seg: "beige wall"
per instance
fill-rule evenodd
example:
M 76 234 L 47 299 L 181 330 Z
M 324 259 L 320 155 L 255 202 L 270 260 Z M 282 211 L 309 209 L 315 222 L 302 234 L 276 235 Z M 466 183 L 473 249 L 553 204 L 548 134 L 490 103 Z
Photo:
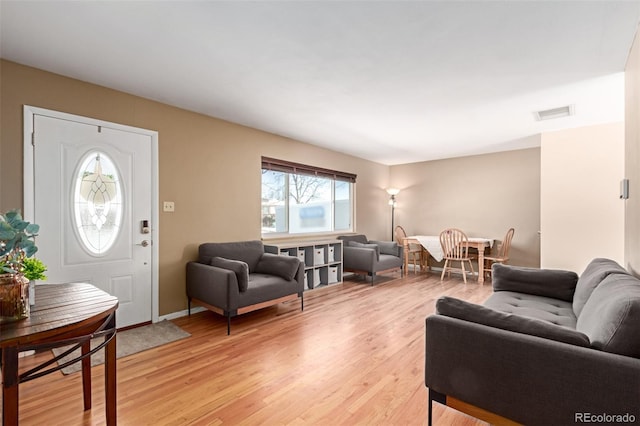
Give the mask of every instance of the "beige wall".
M 261 155 L 357 173 L 357 230 L 375 238 L 383 238 L 389 222 L 385 207 L 387 200 L 384 190 L 388 185 L 389 167 L 356 158 L 123 93 L 2 60 L 0 64 L 0 127 L 0 211 L 23 206 L 22 175 L 22 113 L 24 104 L 157 131 L 159 135 L 159 201 L 175 201 L 175 213 L 160 213 L 159 256 L 159 314 L 166 315 L 186 308 L 185 283 L 185 263 L 196 257 L 198 244 L 208 241 L 224 241 L 260 238 L 260 175 Z
M 541 156 L 541 267 L 548 268 L 568 269 L 581 273 L 590 261 L 596 257 L 610 258 L 622 264 L 624 255 L 624 203 L 620 198 L 620 182 L 624 175 L 624 123 L 613 123 L 547 133 L 542 135 Z
M 160 314 L 164 315 L 185 309 L 184 280 L 185 263 L 195 257 L 198 244 L 205 241 L 221 241 L 260 238 L 260 159 L 262 155 L 357 173 L 356 229 L 374 239 L 390 239 L 391 215 L 385 188 L 392 186 L 400 188 L 395 222 L 404 226 L 410 234 L 434 234 L 449 226 L 461 227 L 470 235 L 501 239 L 509 226 L 516 228 L 512 251 L 512 263 L 524 266 L 540 266 L 540 148 L 388 167 L 360 159 L 105 88 L 1 60 L 0 69 L 0 211 L 22 206 L 22 106 L 25 104 L 159 131 L 160 202 L 167 200 L 176 202 L 176 213 L 160 213 L 159 259 L 160 277 Z M 633 197 L 640 185 L 638 162 L 640 142 L 640 43 L 636 38 L 626 69 L 626 174 L 631 180 L 631 199 L 627 202 L 625 260 L 627 267 L 640 273 L 640 197 Z
M 391 166 L 390 183 L 402 191 L 397 197 L 396 224 L 402 225 L 409 234 L 438 235 L 442 229 L 449 227 L 460 227 L 470 236 L 486 237 L 501 240 L 510 226 L 516 230 L 512 244 L 511 264 L 534 267 L 539 265 L 540 185 L 540 150 L 536 148 L 514 151 L 402 165 Z
M 637 32 L 627 62 L 625 72 L 625 173 L 630 182 L 630 198 L 626 201 L 625 222 L 625 267 L 636 275 L 640 277 L 640 32 Z

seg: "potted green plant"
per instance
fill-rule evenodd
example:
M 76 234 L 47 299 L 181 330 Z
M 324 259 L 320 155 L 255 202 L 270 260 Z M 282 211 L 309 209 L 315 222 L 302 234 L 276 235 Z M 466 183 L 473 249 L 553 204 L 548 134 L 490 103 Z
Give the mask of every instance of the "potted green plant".
M 42 280 L 46 280 L 47 277 L 44 273 L 47 269 L 46 265 L 39 259 L 34 257 L 29 258 L 25 258 L 23 262 L 23 275 L 30 281 Z
M 28 317 L 30 312 L 29 293 L 29 280 L 24 276 L 25 260 L 30 259 L 37 251 L 35 240 L 40 227 L 23 220 L 19 210 L 12 210 L 0 215 L 0 322 L 11 321 Z
M 44 273 L 47 269 L 46 265 L 39 259 L 34 257 L 29 258 L 25 258 L 23 262 L 23 274 L 25 278 L 29 280 L 29 302 L 32 307 L 35 303 L 35 285 L 37 280 L 46 280 L 46 276 Z

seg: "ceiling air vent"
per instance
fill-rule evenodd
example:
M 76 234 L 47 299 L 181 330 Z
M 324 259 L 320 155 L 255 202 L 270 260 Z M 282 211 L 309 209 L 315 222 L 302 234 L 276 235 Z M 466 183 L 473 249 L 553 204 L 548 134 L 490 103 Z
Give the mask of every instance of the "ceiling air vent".
M 574 105 L 569 105 L 567 106 L 559 107 L 545 110 L 537 111 L 534 114 L 537 121 L 547 120 L 560 118 L 569 116 L 574 115 Z

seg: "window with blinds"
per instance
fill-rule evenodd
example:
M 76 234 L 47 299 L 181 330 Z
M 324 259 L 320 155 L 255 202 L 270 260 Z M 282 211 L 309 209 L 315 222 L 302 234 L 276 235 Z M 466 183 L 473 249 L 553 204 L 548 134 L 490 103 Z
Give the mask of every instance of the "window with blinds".
M 353 230 L 353 194 L 356 175 L 349 173 L 322 168 L 265 157 L 262 157 L 262 235 L 293 234 L 311 234 L 341 231 L 347 232 Z

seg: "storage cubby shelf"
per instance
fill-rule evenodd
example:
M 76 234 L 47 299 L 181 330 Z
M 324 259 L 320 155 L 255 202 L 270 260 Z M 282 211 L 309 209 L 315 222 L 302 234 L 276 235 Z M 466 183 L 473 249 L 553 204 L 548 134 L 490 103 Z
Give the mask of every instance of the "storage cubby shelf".
M 290 256 L 296 256 L 305 263 L 305 290 L 307 290 L 342 282 L 343 269 L 342 262 L 342 240 L 330 240 L 328 241 L 291 241 L 284 243 L 265 244 L 265 251 L 269 253 Z

